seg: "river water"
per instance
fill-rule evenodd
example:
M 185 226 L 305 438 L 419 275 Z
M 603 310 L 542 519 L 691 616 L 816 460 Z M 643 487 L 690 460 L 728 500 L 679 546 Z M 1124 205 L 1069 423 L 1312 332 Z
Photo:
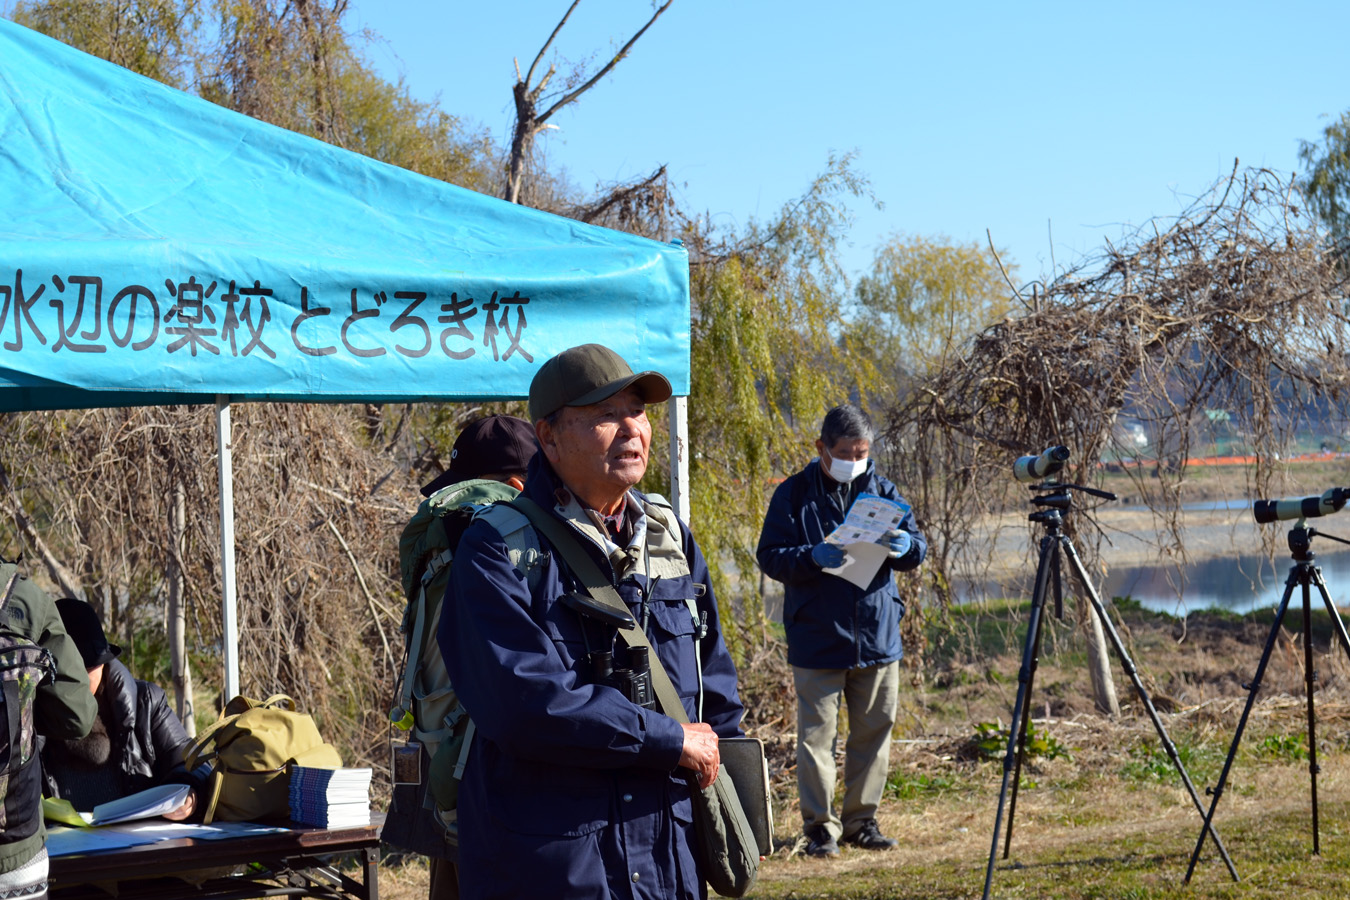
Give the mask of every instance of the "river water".
M 1185 612 L 1208 608 L 1218 608 L 1240 613 L 1276 606 L 1282 597 L 1293 561 L 1288 557 L 1276 559 L 1274 567 L 1266 557 L 1244 556 L 1200 561 L 1185 567 L 1186 584 L 1179 599 L 1175 585 L 1176 569 L 1156 566 L 1139 567 L 1113 571 L 1098 588 L 1103 597 L 1131 596 L 1147 608 L 1179 615 Z M 1350 606 L 1350 548 L 1316 552 L 1315 563 L 1320 567 L 1330 598 L 1337 606 Z M 1296 610 L 1301 603 L 1301 589 L 1296 585 L 1290 603 Z M 1314 586 L 1311 597 L 1315 608 L 1324 608 L 1319 592 Z
M 1175 566 L 1146 562 L 1120 564 L 1111 548 L 1104 548 L 1102 558 L 1109 565 L 1109 574 L 1094 585 L 1103 599 L 1128 595 L 1147 608 L 1176 615 L 1213 607 L 1239 613 L 1278 605 L 1293 563 L 1282 539 L 1274 562 L 1248 547 L 1207 554 L 1179 570 L 1184 579 L 1178 590 L 1178 570 Z M 1321 536 L 1314 538 L 1315 563 L 1321 570 L 1331 599 L 1340 607 L 1350 607 L 1350 547 Z M 1190 504 L 1182 509 L 1191 514 L 1186 521 L 1225 522 L 1244 538 L 1257 534 L 1248 514 L 1249 501 L 1237 500 Z M 980 592 L 968 584 L 962 599 L 1003 596 L 1029 596 L 1033 588 L 1035 560 L 1031 559 L 1019 571 L 983 585 Z M 1144 508 L 1118 508 L 1114 515 L 1145 514 Z M 1301 602 L 1301 591 L 1296 585 L 1290 606 L 1297 610 Z M 1311 599 L 1316 609 L 1324 607 L 1319 593 L 1314 586 Z M 1286 528 L 1294 523 L 1282 522 L 1270 527 Z M 1117 547 L 1122 550 L 1128 544 L 1117 539 Z M 1197 535 L 1203 526 L 1197 522 Z

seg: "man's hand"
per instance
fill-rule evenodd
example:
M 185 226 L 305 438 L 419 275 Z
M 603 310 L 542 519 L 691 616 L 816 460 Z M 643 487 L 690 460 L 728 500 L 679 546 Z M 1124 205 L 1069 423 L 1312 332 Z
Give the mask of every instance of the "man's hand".
M 708 788 L 716 778 L 720 764 L 720 755 L 717 736 L 707 723 L 681 723 L 684 730 L 684 742 L 679 764 L 693 770 L 697 777 L 701 788 Z
M 821 542 L 812 548 L 811 557 L 817 566 L 823 569 L 840 567 L 845 563 L 846 553 L 842 547 L 828 542 Z
M 192 815 L 195 811 L 196 805 L 196 791 L 189 793 L 188 797 L 181 806 L 174 810 L 163 814 L 163 818 L 173 821 L 181 821 L 186 819 Z
M 902 529 L 894 529 L 886 532 L 884 536 L 888 545 L 888 554 L 891 559 L 899 559 L 907 555 L 912 543 L 912 539 L 909 533 Z

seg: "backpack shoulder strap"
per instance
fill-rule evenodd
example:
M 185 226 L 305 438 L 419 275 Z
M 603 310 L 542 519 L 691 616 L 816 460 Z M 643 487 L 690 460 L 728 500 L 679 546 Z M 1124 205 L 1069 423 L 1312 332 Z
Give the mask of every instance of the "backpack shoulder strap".
M 531 592 L 536 588 L 542 575 L 542 567 L 545 557 L 538 539 L 538 534 L 530 519 L 515 505 L 523 500 L 532 504 L 527 498 L 517 497 L 508 501 L 500 501 L 479 511 L 474 518 L 483 520 L 501 535 L 508 549 L 508 555 L 514 567 L 524 575 Z
M 400 686 L 398 705 L 390 711 L 391 720 L 396 724 L 402 722 L 412 706 L 415 683 L 419 669 L 418 655 L 422 651 L 429 625 L 427 590 L 443 569 L 452 562 L 454 550 L 447 547 L 429 561 L 417 587 L 415 595 L 405 608 L 404 628 L 408 636 L 405 647 L 405 656 Z
M 510 504 L 529 516 L 531 522 L 542 532 L 596 601 L 631 615 L 616 591 L 567 526 L 528 498 L 519 497 Z M 640 628 L 618 629 L 618 634 L 628 647 L 648 647 L 653 688 L 663 713 L 686 724 L 689 720 L 676 691 L 657 654 Z

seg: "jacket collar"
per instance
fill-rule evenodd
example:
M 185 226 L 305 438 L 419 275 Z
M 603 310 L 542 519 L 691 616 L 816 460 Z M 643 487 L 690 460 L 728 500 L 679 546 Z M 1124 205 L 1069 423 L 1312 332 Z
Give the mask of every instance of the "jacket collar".
M 524 491 L 529 498 L 567 523 L 598 548 L 619 579 L 633 572 L 644 572 L 646 567 L 647 529 L 648 522 L 643 494 L 632 489 L 627 492 L 625 514 L 631 524 L 633 535 L 624 547 L 617 544 L 564 484 L 541 452 L 531 460 Z

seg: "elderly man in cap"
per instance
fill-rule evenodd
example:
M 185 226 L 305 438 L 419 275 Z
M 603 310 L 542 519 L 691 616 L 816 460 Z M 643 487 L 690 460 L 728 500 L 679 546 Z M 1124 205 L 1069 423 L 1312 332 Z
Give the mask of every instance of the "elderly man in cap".
M 735 669 L 722 640 L 707 565 L 689 531 L 663 500 L 634 490 L 646 471 L 652 432 L 645 406 L 671 396 L 670 382 L 656 372 L 633 373 L 625 361 L 603 345 L 589 344 L 565 350 L 542 365 L 530 387 L 530 410 L 541 451 L 532 464 L 522 493 L 572 532 L 642 627 L 682 700 L 690 725 L 634 702 L 629 693 L 596 675 L 611 661 L 615 670 L 630 668 L 630 657 L 612 625 L 580 611 L 574 597 L 586 592 L 565 556 L 536 533 L 543 556 L 537 571 L 523 573 L 512 561 L 510 537 L 498 530 L 533 526 L 486 513 L 463 536 L 445 602 L 439 638 L 452 680 L 477 729 L 460 788 L 461 890 L 469 898 L 569 897 L 698 898 L 706 892 L 694 858 L 689 773 L 706 787 L 719 769 L 718 737 L 737 736 L 743 710 L 737 695 Z

